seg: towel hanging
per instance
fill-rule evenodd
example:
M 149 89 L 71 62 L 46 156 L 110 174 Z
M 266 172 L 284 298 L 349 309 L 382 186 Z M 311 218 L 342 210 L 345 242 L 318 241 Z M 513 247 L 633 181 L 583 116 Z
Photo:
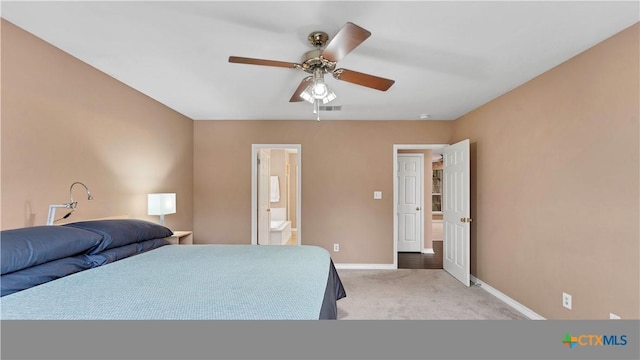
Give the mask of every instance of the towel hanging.
M 278 176 L 271 176 L 270 179 L 271 179 L 270 194 L 270 202 L 279 202 L 280 200 L 279 184 L 279 180 Z

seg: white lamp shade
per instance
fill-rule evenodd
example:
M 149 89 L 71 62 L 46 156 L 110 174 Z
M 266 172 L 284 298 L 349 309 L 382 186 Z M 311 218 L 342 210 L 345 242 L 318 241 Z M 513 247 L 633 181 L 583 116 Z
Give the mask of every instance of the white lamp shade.
M 176 193 L 157 193 L 155 194 L 148 194 L 148 215 L 155 215 L 176 214 Z

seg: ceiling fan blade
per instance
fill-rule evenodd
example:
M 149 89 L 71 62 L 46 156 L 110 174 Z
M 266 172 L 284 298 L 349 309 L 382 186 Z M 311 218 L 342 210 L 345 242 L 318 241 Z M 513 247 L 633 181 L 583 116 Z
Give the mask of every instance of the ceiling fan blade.
M 363 73 L 345 69 L 337 69 L 333 71 L 333 75 L 336 79 L 383 91 L 388 90 L 396 81 Z
M 337 62 L 353 50 L 371 35 L 369 31 L 350 22 L 347 22 L 329 42 L 321 53 L 323 58 L 332 62 Z
M 308 76 L 303 79 L 296 90 L 292 96 L 290 100 L 290 102 L 297 102 L 304 101 L 304 99 L 300 96 L 307 86 L 312 82 L 313 78 L 312 76 Z
M 276 67 L 295 68 L 299 68 L 300 66 L 299 64 L 295 63 L 286 62 L 270 60 L 250 58 L 233 56 L 229 56 L 229 63 L 237 63 L 255 65 L 272 66 Z

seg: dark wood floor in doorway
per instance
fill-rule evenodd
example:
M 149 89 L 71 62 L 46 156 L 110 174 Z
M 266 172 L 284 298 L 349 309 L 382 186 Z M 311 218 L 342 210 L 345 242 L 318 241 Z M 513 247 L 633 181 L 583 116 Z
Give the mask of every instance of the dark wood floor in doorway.
M 434 241 L 434 254 L 428 254 L 409 252 L 398 252 L 398 269 L 443 269 L 443 254 L 442 241 Z

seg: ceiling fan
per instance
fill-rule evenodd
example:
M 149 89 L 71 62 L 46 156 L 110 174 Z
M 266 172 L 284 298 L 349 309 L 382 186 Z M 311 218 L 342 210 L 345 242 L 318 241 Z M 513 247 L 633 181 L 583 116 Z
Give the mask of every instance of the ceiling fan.
M 301 63 L 296 63 L 234 56 L 229 56 L 229 63 L 236 63 L 280 67 L 299 69 L 311 74 L 302 80 L 289 101 L 292 102 L 307 101 L 314 104 L 314 113 L 317 114 L 319 120 L 320 103 L 326 104 L 336 98 L 335 93 L 328 88 L 324 81 L 324 74 L 331 73 L 336 79 L 386 92 L 396 81 L 351 70 L 340 68 L 336 69 L 337 62 L 343 58 L 371 35 L 369 31 L 348 21 L 330 41 L 327 33 L 320 31 L 315 31 L 309 34 L 308 40 L 315 49 L 307 52 L 303 55 Z

